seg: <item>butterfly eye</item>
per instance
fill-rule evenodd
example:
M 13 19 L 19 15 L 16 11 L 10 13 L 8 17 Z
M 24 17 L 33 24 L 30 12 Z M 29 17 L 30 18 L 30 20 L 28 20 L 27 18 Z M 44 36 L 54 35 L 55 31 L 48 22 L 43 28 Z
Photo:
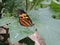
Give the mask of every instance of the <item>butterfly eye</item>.
M 22 18 L 24 17 L 19 17 Z
M 26 17 L 28 16 L 23 16 Z

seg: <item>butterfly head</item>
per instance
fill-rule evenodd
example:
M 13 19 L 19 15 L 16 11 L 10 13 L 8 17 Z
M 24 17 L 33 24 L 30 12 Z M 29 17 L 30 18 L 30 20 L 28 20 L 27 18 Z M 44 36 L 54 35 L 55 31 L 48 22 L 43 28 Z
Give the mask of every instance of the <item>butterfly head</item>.
M 23 18 L 28 18 L 28 17 L 27 13 L 23 10 L 19 9 L 18 12 L 17 12 L 19 17 L 25 19 Z
M 19 9 L 17 10 L 18 16 L 20 13 L 20 15 L 27 12 L 23 11 L 25 10 Z
M 19 17 L 25 19 L 25 18 L 29 18 L 27 14 L 23 13 L 24 14 L 19 15 Z

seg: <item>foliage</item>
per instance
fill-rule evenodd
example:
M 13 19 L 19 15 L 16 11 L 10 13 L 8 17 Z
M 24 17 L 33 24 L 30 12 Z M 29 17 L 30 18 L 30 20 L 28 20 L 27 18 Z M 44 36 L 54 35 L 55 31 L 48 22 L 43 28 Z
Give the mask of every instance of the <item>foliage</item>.
M 18 1 L 20 0 L 7 0 L 5 3 L 5 11 L 4 9 L 5 13 L 5 14 L 10 13 L 10 16 L 16 15 L 17 8 L 18 9 L 21 8 L 19 9 L 24 9 L 25 7 L 24 8 L 25 4 L 24 6 L 22 0 Z
M 56 13 L 51 16 L 55 19 L 60 19 L 60 13 L 58 12 L 54 12 Z
M 50 5 L 51 8 L 55 11 L 60 12 L 60 4 L 53 1 L 52 1 Z
M 7 0 L 3 2 L 6 4 L 4 5 L 4 10 L 3 10 L 4 12 L 2 13 L 3 17 L 0 19 L 0 26 L 3 26 L 4 24 L 9 24 L 8 26 L 9 26 L 9 32 L 10 32 L 10 39 L 12 43 L 18 42 L 17 41 L 24 39 L 26 37 L 30 35 L 33 34 L 36 28 L 40 34 L 43 36 L 44 39 L 45 39 L 47 45 L 59 45 L 60 44 L 60 40 L 59 39 L 60 39 L 59 33 L 60 34 L 60 28 L 59 27 L 60 27 L 60 20 L 57 20 L 57 19 L 60 19 L 60 15 L 59 12 L 60 12 L 60 4 L 58 4 L 54 2 L 51 2 L 51 4 L 50 5 L 48 5 L 48 7 L 45 7 L 45 8 L 40 8 L 41 5 L 40 3 L 41 3 L 41 0 L 34 0 L 32 2 L 29 2 L 29 0 L 27 0 L 27 3 L 26 0 Z M 26 8 L 27 8 L 27 12 L 31 18 L 34 24 L 35 24 L 33 27 L 28 27 L 28 28 L 21 26 L 18 21 L 20 21 L 18 20 L 17 11 L 18 9 L 24 9 L 26 11 Z M 57 18 L 57 19 L 54 19 L 54 18 Z M 35 10 L 37 8 L 37 10 Z M 56 15 L 56 17 L 54 17 Z M 25 7 L 28 6 L 28 7 Z M 32 9 L 34 9 L 32 10 Z M 56 12 L 56 11 L 58 11 Z M 4 15 L 6 15 L 4 16 Z M 45 6 L 45 5 L 44 5 Z M 38 7 L 38 8 L 37 7 Z M 2 10 L 1 10 L 2 11 Z M 58 13 L 57 13 L 58 12 Z M 57 13 L 57 14 L 56 14 Z M 52 16 L 53 15 L 53 16 Z M 53 17 L 53 18 L 52 18 Z M 10 24 L 9 24 L 10 23 Z

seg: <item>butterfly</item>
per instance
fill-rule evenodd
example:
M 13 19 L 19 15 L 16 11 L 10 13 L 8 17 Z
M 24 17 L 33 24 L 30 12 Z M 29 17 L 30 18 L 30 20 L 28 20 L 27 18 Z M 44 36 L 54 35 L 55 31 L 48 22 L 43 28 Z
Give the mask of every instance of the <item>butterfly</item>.
M 18 12 L 19 22 L 22 26 L 29 27 L 34 25 L 32 22 L 32 21 L 28 15 L 24 10 L 19 9 Z

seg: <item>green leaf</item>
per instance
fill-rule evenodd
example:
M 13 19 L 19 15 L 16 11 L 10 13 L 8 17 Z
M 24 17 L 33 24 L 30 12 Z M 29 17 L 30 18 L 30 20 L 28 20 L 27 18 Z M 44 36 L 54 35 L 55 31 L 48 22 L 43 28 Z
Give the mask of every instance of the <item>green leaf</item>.
M 52 9 L 53 10 L 57 12 L 60 12 L 60 4 L 54 1 L 52 1 L 50 5 L 50 6 Z
M 54 11 L 53 13 L 49 7 L 45 8 L 44 8 L 36 10 L 29 12 L 32 14 L 31 17 L 36 26 L 37 29 L 40 34 L 40 36 L 41 34 L 44 39 L 46 43 L 46 45 L 60 45 L 60 35 L 59 37 L 60 33 L 60 20 L 53 19 L 52 16 L 54 13 Z
M 55 19 L 60 19 L 60 12 L 54 12 L 56 13 L 51 16 Z
M 42 36 L 44 39 L 46 43 L 46 45 L 60 45 L 60 39 L 59 41 L 60 37 L 59 35 L 60 33 L 60 20 L 53 19 L 52 16 L 54 14 L 48 6 L 47 8 L 43 8 L 38 10 L 33 10 L 28 13 L 31 19 L 35 25 L 32 27 L 27 28 L 22 26 L 23 25 L 20 25 L 18 21 L 15 22 L 11 24 L 10 24 L 9 28 L 10 26 L 10 39 L 12 43 L 14 43 L 32 34 L 35 30 L 36 28 L 41 36 L 42 34 Z
M 14 43 L 32 34 L 33 34 L 33 28 L 28 28 L 24 27 L 21 25 L 19 23 L 16 19 L 15 22 L 10 24 L 9 27 L 10 35 L 10 39 L 12 43 Z M 34 30 L 35 30 L 35 29 L 34 28 Z
M 52 18 L 52 15 L 54 14 L 48 6 L 47 8 L 42 8 L 37 10 L 32 10 L 32 11 L 28 12 L 29 16 L 34 24 L 34 26 L 30 27 L 27 28 L 19 24 L 19 21 L 18 18 L 14 18 L 14 17 L 4 17 L 4 18 L 0 19 L 0 26 L 1 26 L 8 23 L 12 23 L 8 25 L 9 26 L 9 32 L 10 32 L 10 40 L 12 43 L 14 43 L 30 35 L 33 34 L 34 31 L 35 31 L 35 29 L 37 29 L 37 31 L 40 33 L 40 35 L 42 35 L 43 38 L 43 37 L 46 43 L 46 45 L 60 45 L 60 40 L 59 39 L 60 39 L 60 20 L 54 19 Z M 11 2 L 9 3 L 7 2 L 8 6 L 6 8 L 7 9 L 7 15 L 9 15 L 9 12 L 11 8 L 10 8 L 11 5 L 9 5 Z M 21 7 L 18 6 L 18 8 L 15 8 L 16 6 L 15 6 L 13 10 L 13 14 L 15 14 L 15 10 L 16 10 Z M 55 3 L 52 4 L 53 5 L 54 11 L 56 9 L 57 10 L 57 8 L 55 8 L 55 7 L 57 7 L 57 5 Z M 60 9 L 60 5 L 58 5 L 58 9 Z M 54 7 L 54 6 L 56 6 Z M 13 2 L 12 2 L 13 3 Z M 18 2 L 17 2 L 18 3 Z M 8 7 L 8 8 L 7 8 Z M 9 10 L 8 10 L 9 9 Z M 6 14 L 6 13 L 5 14 Z
M 0 0 L 1 3 L 3 1 L 1 0 Z
M 0 26 L 2 26 L 6 24 L 13 23 L 11 21 L 13 20 L 10 20 L 14 18 L 11 17 L 4 17 L 0 19 Z
M 14 18 L 14 17 L 4 17 L 4 18 L 0 19 L 0 26 L 6 25 L 5 24 L 9 24 L 8 27 L 9 27 L 9 32 L 10 32 L 10 40 L 12 43 L 14 43 L 34 33 L 33 32 L 34 32 L 35 28 L 34 27 L 28 27 L 28 28 L 21 25 L 20 25 L 18 18 Z M 10 23 L 10 24 L 9 24 Z

